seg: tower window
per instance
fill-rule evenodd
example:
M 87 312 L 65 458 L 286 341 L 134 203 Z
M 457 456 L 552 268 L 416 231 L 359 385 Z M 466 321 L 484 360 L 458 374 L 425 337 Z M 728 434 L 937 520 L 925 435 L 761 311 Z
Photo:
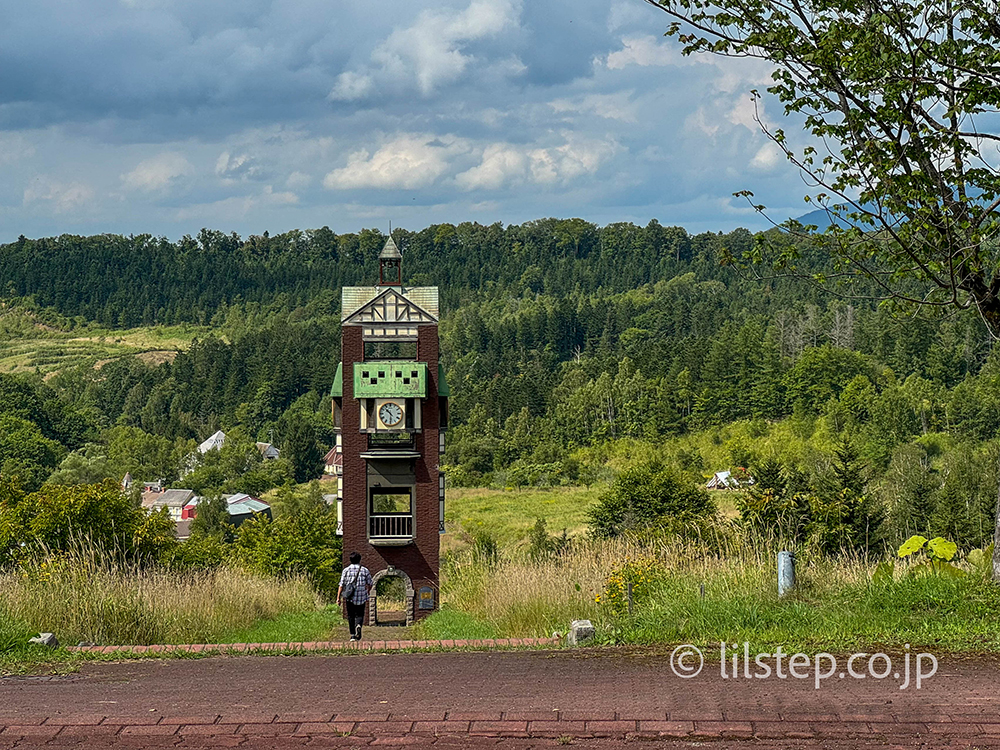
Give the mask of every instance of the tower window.
M 371 493 L 371 513 L 376 515 L 393 514 L 407 514 L 411 513 L 412 493 L 408 488 L 372 488 Z

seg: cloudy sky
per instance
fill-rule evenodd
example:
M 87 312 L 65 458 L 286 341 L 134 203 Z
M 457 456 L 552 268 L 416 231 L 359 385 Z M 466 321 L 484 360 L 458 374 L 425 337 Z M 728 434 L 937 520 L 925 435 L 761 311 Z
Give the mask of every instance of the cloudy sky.
M 778 220 L 805 213 L 803 181 L 759 131 L 748 91 L 766 85 L 770 71 L 760 62 L 681 57 L 675 42 L 662 36 L 668 18 L 639 0 L 332 0 L 87 0 L 33 0 L 6 4 L 0 37 L 0 241 L 65 233 L 150 232 L 175 239 L 206 226 L 245 235 L 327 226 L 339 233 L 392 224 L 417 229 L 438 222 L 517 223 L 546 216 L 581 217 L 596 222 L 661 220 L 697 231 L 766 225 L 733 191 L 750 188 Z M 765 100 L 761 115 L 772 123 L 782 119 L 776 102 Z

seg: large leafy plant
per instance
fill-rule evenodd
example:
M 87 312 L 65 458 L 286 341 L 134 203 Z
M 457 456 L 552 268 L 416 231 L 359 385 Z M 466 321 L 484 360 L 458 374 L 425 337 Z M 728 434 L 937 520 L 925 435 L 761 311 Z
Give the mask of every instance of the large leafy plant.
M 957 544 L 941 537 L 937 537 L 929 540 L 925 537 L 920 535 L 913 535 L 900 546 L 897 553 L 900 558 L 910 558 L 923 552 L 924 561 L 914 566 L 914 570 L 924 571 L 936 574 L 957 577 L 964 576 L 966 572 L 951 563 L 958 551 Z

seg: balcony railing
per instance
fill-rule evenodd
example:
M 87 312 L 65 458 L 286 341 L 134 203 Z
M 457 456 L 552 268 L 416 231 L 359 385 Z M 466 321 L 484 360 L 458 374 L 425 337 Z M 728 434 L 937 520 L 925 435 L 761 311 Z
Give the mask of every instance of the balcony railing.
M 369 516 L 369 539 L 411 539 L 413 535 L 413 517 L 409 514 L 382 514 Z

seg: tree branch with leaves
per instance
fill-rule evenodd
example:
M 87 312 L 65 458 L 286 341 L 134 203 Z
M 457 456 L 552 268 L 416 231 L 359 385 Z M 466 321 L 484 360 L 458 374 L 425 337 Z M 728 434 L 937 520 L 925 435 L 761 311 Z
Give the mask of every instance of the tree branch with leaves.
M 782 103 L 786 115 L 801 116 L 816 145 L 795 146 L 781 128 L 762 128 L 816 192 L 805 199 L 825 210 L 830 227 L 804 226 L 791 220 L 780 227 L 803 242 L 771 242 L 765 235 L 753 250 L 731 261 L 749 267 L 765 265 L 821 283 L 846 283 L 861 277 L 884 299 L 906 305 L 977 309 L 993 337 L 1000 336 L 1000 242 L 996 212 L 1000 204 L 1000 135 L 992 131 L 1000 102 L 1000 25 L 995 1 L 942 0 L 644 0 L 674 18 L 666 34 L 681 41 L 685 54 L 704 52 L 722 56 L 759 58 L 773 63 L 773 84 L 766 89 Z M 821 273 L 801 262 L 803 244 L 821 248 L 830 257 L 830 268 Z M 760 211 L 750 190 L 740 192 Z

